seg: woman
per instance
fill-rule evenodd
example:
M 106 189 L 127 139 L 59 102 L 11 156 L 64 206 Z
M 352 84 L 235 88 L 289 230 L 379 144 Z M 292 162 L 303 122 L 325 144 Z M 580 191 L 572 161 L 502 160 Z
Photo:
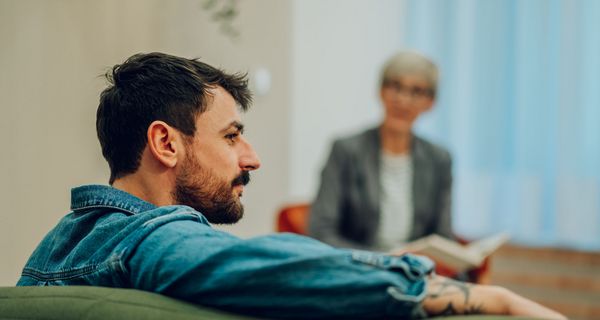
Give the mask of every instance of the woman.
M 309 235 L 334 246 L 341 247 L 377 250 L 390 250 L 408 241 L 434 233 L 451 238 L 452 234 L 450 211 L 451 203 L 451 157 L 447 151 L 415 135 L 411 130 L 418 116 L 434 107 L 438 78 L 438 69 L 431 60 L 415 52 L 401 52 L 389 59 L 382 70 L 380 88 L 380 97 L 385 110 L 384 119 L 378 127 L 369 129 L 361 133 L 335 141 L 328 160 L 322 172 L 321 183 L 317 197 L 311 207 L 309 226 Z

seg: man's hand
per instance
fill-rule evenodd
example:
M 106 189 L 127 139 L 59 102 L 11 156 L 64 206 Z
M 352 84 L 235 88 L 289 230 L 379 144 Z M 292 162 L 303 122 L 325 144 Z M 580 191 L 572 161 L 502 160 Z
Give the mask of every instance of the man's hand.
M 427 291 L 427 295 L 423 303 L 425 310 L 430 316 L 464 314 L 500 314 L 526 316 L 544 319 L 566 319 L 564 316 L 558 313 L 532 301 L 522 297 L 504 288 L 493 286 L 478 285 L 461 282 L 440 276 L 433 275 L 428 279 Z

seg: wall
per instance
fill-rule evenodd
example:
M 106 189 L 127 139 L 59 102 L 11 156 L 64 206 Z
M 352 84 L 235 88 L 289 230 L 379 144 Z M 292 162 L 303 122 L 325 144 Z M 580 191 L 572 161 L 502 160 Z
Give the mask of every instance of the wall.
M 4 141 L 0 167 L 0 201 L 2 208 L 0 215 L 0 286 L 14 284 L 28 256 L 43 236 L 68 211 L 71 187 L 80 184 L 107 182 L 108 172 L 95 135 L 95 113 L 99 93 L 105 85 L 100 75 L 109 67 L 136 52 L 162 51 L 188 57 L 202 57 L 204 61 L 231 71 L 252 71 L 259 66 L 270 70 L 273 81 L 270 93 L 256 98 L 254 107 L 245 117 L 248 138 L 253 142 L 262 160 L 263 168 L 253 175 L 253 182 L 245 193 L 246 217 L 238 226 L 228 229 L 241 236 L 263 234 L 272 230 L 274 211 L 286 196 L 288 183 L 289 99 L 291 4 L 285 1 L 269 0 L 253 0 L 240 2 L 240 13 L 235 22 L 242 36 L 235 41 L 223 36 L 202 7 L 203 0 L 168 1 L 164 0 L 96 1 L 58 0 L 54 1 L 34 0 L 20 1 L 0 0 L 0 111 L 0 136 Z
M 378 88 L 379 71 L 384 61 L 401 48 L 403 1 L 370 1 L 362 0 L 342 1 L 328 0 L 299 0 L 293 2 L 292 73 L 292 98 L 290 148 L 290 199 L 298 201 L 312 200 L 318 187 L 320 171 L 328 154 L 333 139 L 342 135 L 355 132 L 378 122 L 381 116 Z

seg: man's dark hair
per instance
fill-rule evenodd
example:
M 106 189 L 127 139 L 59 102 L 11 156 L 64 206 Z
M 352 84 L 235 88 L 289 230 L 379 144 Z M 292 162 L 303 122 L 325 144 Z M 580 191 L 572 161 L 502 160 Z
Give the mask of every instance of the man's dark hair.
M 140 163 L 142 153 L 147 143 L 147 130 L 152 121 L 161 120 L 174 127 L 187 136 L 193 136 L 195 132 L 195 122 L 196 116 L 207 110 L 207 98 L 211 96 L 209 89 L 220 86 L 230 93 L 243 111 L 247 110 L 251 102 L 251 94 L 248 89 L 246 75 L 242 74 L 230 74 L 195 59 L 188 59 L 161 53 L 134 54 L 122 64 L 115 66 L 105 75 L 110 85 L 101 93 L 96 123 L 98 137 L 102 148 L 102 152 L 110 167 L 111 173 L 109 183 L 111 184 L 117 179 L 137 171 Z

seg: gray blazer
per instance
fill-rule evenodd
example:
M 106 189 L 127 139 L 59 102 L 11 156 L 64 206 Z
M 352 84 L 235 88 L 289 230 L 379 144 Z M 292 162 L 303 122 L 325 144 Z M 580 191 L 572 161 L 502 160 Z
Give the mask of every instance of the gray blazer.
M 376 250 L 377 234 L 380 218 L 380 168 L 381 141 L 378 126 L 354 136 L 334 141 L 328 161 L 322 171 L 321 183 L 316 199 L 312 205 L 309 220 L 309 235 L 331 245 L 338 247 Z M 414 219 L 410 240 L 434 233 L 447 237 L 452 238 L 452 233 L 450 212 L 451 208 L 451 189 L 452 179 L 450 154 L 445 150 L 425 140 L 413 135 L 411 154 L 413 166 L 413 184 L 412 191 Z

